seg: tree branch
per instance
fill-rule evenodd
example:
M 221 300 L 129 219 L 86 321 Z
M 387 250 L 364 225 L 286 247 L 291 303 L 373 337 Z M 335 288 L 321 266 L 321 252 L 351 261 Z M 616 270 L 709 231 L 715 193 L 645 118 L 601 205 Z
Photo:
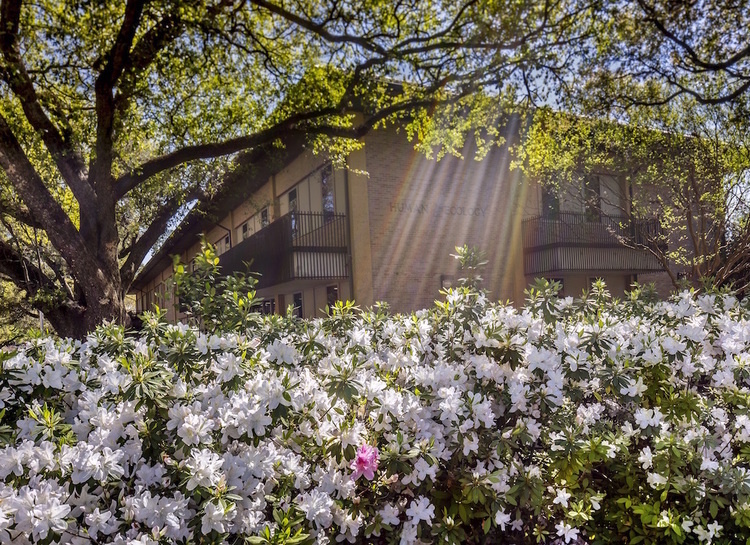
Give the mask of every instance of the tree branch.
M 159 212 L 149 226 L 130 248 L 125 261 L 120 269 L 122 288 L 125 293 L 129 289 L 137 271 L 146 255 L 153 247 L 161 235 L 163 235 L 170 221 L 184 204 L 194 199 L 204 197 L 203 193 L 196 189 L 187 195 L 175 196 L 160 208 Z
M 27 225 L 30 227 L 35 228 L 34 227 L 43 229 L 43 227 L 31 214 L 27 207 L 23 204 L 19 205 L 0 200 L 0 214 L 3 214 L 19 222 Z
M 116 40 L 108 54 L 104 68 L 97 79 L 96 86 L 111 90 L 115 85 L 125 69 L 128 63 L 130 56 L 130 50 L 138 27 L 145 3 L 145 0 L 128 0 L 126 5 L 123 23 L 120 27 Z
M 295 133 L 310 135 L 323 135 L 335 138 L 357 139 L 362 137 L 381 121 L 399 112 L 454 103 L 471 93 L 474 88 L 469 85 L 460 92 L 448 98 L 439 100 L 433 98 L 409 100 L 393 104 L 376 112 L 356 127 L 348 128 L 331 125 L 305 125 L 305 123 L 331 115 L 346 114 L 346 108 L 342 100 L 336 108 L 330 108 L 295 115 L 269 128 L 254 134 L 231 139 L 223 142 L 202 144 L 184 147 L 176 151 L 148 161 L 117 179 L 115 187 L 115 195 L 118 200 L 140 184 L 157 174 L 194 160 L 212 158 L 224 156 L 271 142 L 283 136 L 288 136 Z
M 10 244 L 6 241 L 0 239 L 0 272 L 8 278 L 18 287 L 26 290 L 30 296 L 42 289 L 53 290 L 57 289 L 56 284 L 31 262 L 25 258 Z
M 694 48 L 684 40 L 679 37 L 673 32 L 666 28 L 666 26 L 658 17 L 654 8 L 646 4 L 643 0 L 639 0 L 638 3 L 647 16 L 647 21 L 651 22 L 658 31 L 669 40 L 683 50 L 694 65 L 708 71 L 722 71 L 730 68 L 741 60 L 750 56 L 750 43 L 725 60 L 718 62 L 710 62 L 702 59 Z
M 20 56 L 18 37 L 22 0 L 3 0 L 0 9 L 0 51 L 8 66 L 0 73 L 20 102 L 28 122 L 40 136 L 51 155 L 60 173 L 79 203 L 89 202 L 96 197 L 87 182 L 84 162 L 70 143 L 66 142 L 61 133 L 46 114 L 40 102 L 32 81 Z
M 325 28 L 325 24 L 319 24 L 291 12 L 280 6 L 266 0 L 251 0 L 253 4 L 261 7 L 293 23 L 302 28 L 311 32 L 332 43 L 349 43 L 358 45 L 365 50 L 382 55 L 387 55 L 386 49 L 366 38 L 359 36 L 347 34 L 334 34 L 330 32 Z
M 160 51 L 177 38 L 183 29 L 183 22 L 175 13 L 170 12 L 161 19 L 141 37 L 133 46 L 129 56 L 129 64 L 124 68 L 121 78 L 122 83 L 116 97 L 117 109 L 122 108 L 133 89 L 137 76 L 149 67 L 154 61 Z
M 0 239 L 0 275 L 4 276 L 19 288 L 25 289 L 28 295 L 32 296 L 42 290 L 54 293 L 60 288 L 52 279 L 47 276 L 32 263 L 18 254 L 7 242 Z M 66 324 L 83 319 L 85 310 L 80 304 L 71 297 L 71 292 L 68 286 L 63 282 L 64 286 L 63 290 L 68 298 L 50 308 L 43 304 L 44 298 L 35 302 L 34 307 L 42 311 L 56 329 Z
M 254 134 L 231 139 L 221 142 L 216 142 L 187 146 L 165 155 L 149 160 L 118 179 L 115 183 L 115 197 L 119 199 L 143 182 L 157 174 L 194 160 L 214 158 L 224 156 L 272 141 L 297 128 L 299 124 L 329 115 L 339 113 L 339 109 L 329 108 L 313 112 L 295 115 L 269 128 Z
M 706 105 L 719 105 L 728 103 L 736 99 L 750 89 L 750 79 L 747 79 L 744 83 L 727 94 L 724 94 L 714 98 L 707 97 L 695 90 L 687 87 L 671 78 L 667 78 L 667 84 L 678 88 L 666 97 L 656 100 L 645 100 L 637 99 L 626 95 L 622 95 L 618 98 L 627 102 L 629 107 L 640 106 L 650 107 L 653 106 L 663 106 L 668 104 L 673 100 L 682 95 L 688 95 L 695 99 L 699 104 Z
M 110 178 L 113 156 L 113 141 L 114 119 L 116 109 L 113 89 L 129 62 L 131 47 L 140 22 L 145 0 L 128 0 L 126 5 L 124 19 L 114 43 L 107 56 L 105 65 L 95 82 L 95 96 L 97 125 L 95 150 L 90 167 L 90 179 L 94 188 L 111 182 Z
M 102 282 L 106 282 L 96 259 L 86 245 L 80 234 L 66 213 L 53 197 L 36 171 L 13 134 L 4 117 L 0 113 L 0 166 L 5 172 L 8 179 L 22 199 L 32 215 L 44 228 L 51 242 L 70 266 L 74 276 L 81 282 L 85 281 L 94 286 L 98 286 Z

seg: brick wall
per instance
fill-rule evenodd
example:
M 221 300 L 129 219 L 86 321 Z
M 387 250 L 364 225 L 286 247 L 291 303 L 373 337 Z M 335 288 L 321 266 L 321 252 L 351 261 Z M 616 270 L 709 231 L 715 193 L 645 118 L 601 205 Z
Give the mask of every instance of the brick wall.
M 493 299 L 516 299 L 523 281 L 522 262 L 520 251 L 520 226 L 523 186 L 518 182 L 519 173 L 509 171 L 509 156 L 504 148 L 495 149 L 483 161 L 476 161 L 470 147 L 464 153 L 465 159 L 445 158 L 440 161 L 429 160 L 414 149 L 402 133 L 378 130 L 366 137 L 367 168 L 369 175 L 368 190 L 374 300 L 387 300 L 396 313 L 431 306 L 438 297 L 443 274 L 458 279 L 457 262 L 450 256 L 459 245 L 475 246 L 484 251 L 489 262 L 484 272 L 485 286 Z
M 660 298 L 665 299 L 676 289 L 673 284 L 669 276 L 666 272 L 658 272 L 654 273 L 637 274 L 637 282 L 642 285 L 653 284 L 655 286 Z

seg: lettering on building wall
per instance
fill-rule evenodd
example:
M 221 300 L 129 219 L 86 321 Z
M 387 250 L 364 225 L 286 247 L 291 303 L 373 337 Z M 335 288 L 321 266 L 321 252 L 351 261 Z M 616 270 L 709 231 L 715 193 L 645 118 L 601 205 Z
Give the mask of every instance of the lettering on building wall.
M 436 215 L 463 216 L 481 217 L 485 216 L 486 207 L 476 207 L 456 205 L 452 206 L 442 205 L 444 206 L 437 206 Z
M 481 207 L 462 205 L 444 205 L 432 206 L 422 203 L 414 203 L 403 201 L 395 201 L 390 204 L 390 210 L 392 213 L 407 214 L 415 214 L 422 215 L 430 212 L 436 216 L 455 216 L 478 217 L 484 217 L 487 211 L 487 207 Z
M 426 213 L 429 207 L 427 204 L 422 204 L 410 203 L 403 201 L 399 201 L 390 203 L 390 210 L 391 212 L 423 214 Z

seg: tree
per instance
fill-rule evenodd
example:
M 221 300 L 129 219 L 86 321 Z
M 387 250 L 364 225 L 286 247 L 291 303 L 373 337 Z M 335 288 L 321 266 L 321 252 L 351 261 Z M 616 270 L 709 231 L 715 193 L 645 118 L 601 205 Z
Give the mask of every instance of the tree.
M 254 276 L 236 272 L 230 275 L 222 275 L 218 257 L 213 246 L 204 239 L 201 242 L 201 251 L 197 254 L 192 271 L 179 261 L 179 256 L 174 256 L 173 261 L 174 276 L 172 278 L 173 302 L 185 313 L 187 324 L 212 333 L 231 330 L 245 330 L 252 325 L 257 325 L 259 316 L 253 307 L 261 303 L 261 299 L 257 298 L 255 288 L 257 280 Z
M 35 326 L 39 327 L 38 316 L 31 315 L 26 307 L 23 303 L 23 293 L 19 293 L 14 285 L 8 282 L 1 281 L 0 284 L 0 349 L 7 344 L 12 344 L 18 339 L 28 336 L 28 334 Z
M 616 0 L 598 5 L 596 18 L 577 55 L 578 66 L 573 79 L 566 81 L 555 105 L 578 115 L 568 116 L 539 112 L 524 155 L 530 174 L 546 181 L 582 177 L 606 166 L 622 173 L 636 191 L 624 211 L 635 219 L 658 216 L 668 236 L 640 246 L 654 254 L 677 286 L 676 267 L 687 272 L 688 281 L 729 285 L 745 292 L 750 284 L 750 233 L 747 221 L 750 208 L 750 188 L 748 184 L 750 109 L 750 43 L 747 33 L 750 17 L 749 2 L 677 2 L 670 0 Z
M 573 102 L 588 114 L 593 109 L 607 111 L 645 105 L 663 105 L 677 98 L 689 98 L 701 105 L 746 102 L 750 88 L 750 41 L 746 32 L 750 22 L 750 5 L 747 1 L 681 2 L 670 0 L 616 0 L 602 3 L 589 40 L 581 50 L 581 74 L 570 94 L 576 96 Z
M 524 167 L 529 175 L 554 191 L 568 184 L 581 184 L 581 180 L 601 171 L 613 172 L 626 181 L 631 193 L 619 213 L 635 220 L 658 218 L 662 229 L 622 242 L 654 255 L 677 288 L 679 282 L 678 271 L 684 271 L 688 280 L 698 287 L 703 284 L 730 285 L 744 293 L 750 286 L 750 177 L 750 144 L 747 120 L 735 116 L 730 105 L 701 105 L 693 98 L 680 97 L 661 107 L 648 106 L 630 110 L 630 123 L 624 124 L 601 119 L 582 118 L 543 110 L 538 111 L 522 148 Z M 602 213 L 614 203 L 596 199 Z
M 293 142 L 342 158 L 371 127 L 397 119 L 432 146 L 431 134 L 440 133 L 445 151 L 461 150 L 458 140 L 474 128 L 484 127 L 491 137 L 499 116 L 528 101 L 546 79 L 553 85 L 572 65 L 566 50 L 588 35 L 595 3 L 577 1 L 545 2 L 416 0 L 408 2 L 327 0 L 215 0 L 207 2 L 148 0 L 106 3 L 2 0 L 0 13 L 0 275 L 23 289 L 34 307 L 43 310 L 59 334 L 81 337 L 104 320 L 125 320 L 123 299 L 139 266 L 175 216 L 189 206 L 209 207 L 213 196 L 221 192 L 250 165 L 265 161 Z M 453 121 L 438 130 L 436 119 Z M 430 115 L 441 106 L 442 116 Z

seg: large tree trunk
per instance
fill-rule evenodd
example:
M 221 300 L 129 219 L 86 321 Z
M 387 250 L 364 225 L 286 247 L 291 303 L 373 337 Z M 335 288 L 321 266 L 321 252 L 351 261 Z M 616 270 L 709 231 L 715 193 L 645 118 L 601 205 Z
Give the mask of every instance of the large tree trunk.
M 114 285 L 105 285 L 100 289 L 90 289 L 81 293 L 81 301 L 66 301 L 52 308 L 42 309 L 45 317 L 58 335 L 82 340 L 91 332 L 104 322 L 113 321 L 117 323 L 125 323 L 127 317 L 124 300 L 119 291 Z
M 103 323 L 109 321 L 124 324 L 126 317 L 124 298 L 121 281 L 118 257 L 118 233 L 116 224 L 115 203 L 112 198 L 98 197 L 95 208 L 90 207 L 84 211 L 92 218 L 85 224 L 81 223 L 81 234 L 89 246 L 95 249 L 95 255 L 99 268 L 95 275 L 95 282 L 88 282 L 82 291 L 83 299 L 81 303 L 82 311 L 79 321 L 70 321 L 67 317 L 62 320 L 63 331 L 56 328 L 59 334 L 81 339 L 87 334 Z M 93 230 L 88 230 L 84 225 L 93 226 Z M 83 207 L 80 213 L 84 214 Z

